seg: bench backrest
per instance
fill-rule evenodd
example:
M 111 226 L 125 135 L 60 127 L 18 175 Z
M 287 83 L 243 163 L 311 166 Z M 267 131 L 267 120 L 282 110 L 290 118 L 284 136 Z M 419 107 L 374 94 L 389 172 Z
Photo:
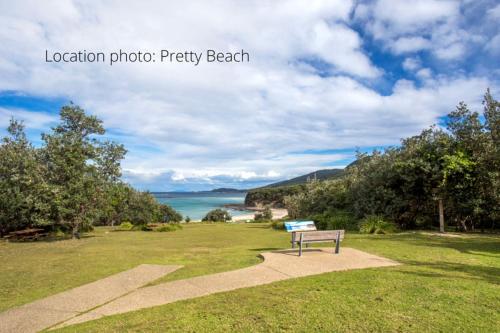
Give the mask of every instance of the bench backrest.
M 287 232 L 311 231 L 317 231 L 314 221 L 291 221 L 289 222 L 285 222 L 285 227 Z
M 311 241 L 330 240 L 334 240 L 337 238 L 337 234 L 339 234 L 339 240 L 343 240 L 344 236 L 344 230 L 327 230 L 325 231 L 318 231 L 302 232 L 298 232 L 297 231 L 295 240 L 300 240 L 301 235 L 302 233 L 302 240 L 305 241 Z

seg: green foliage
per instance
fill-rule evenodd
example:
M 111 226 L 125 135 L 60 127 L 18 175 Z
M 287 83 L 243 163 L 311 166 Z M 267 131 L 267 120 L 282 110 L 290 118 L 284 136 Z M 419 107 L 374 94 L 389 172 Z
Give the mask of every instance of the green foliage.
M 438 212 L 438 203 L 443 203 L 445 221 L 463 230 L 497 228 L 500 220 L 500 152 L 499 132 L 500 126 L 500 103 L 487 91 L 484 100 L 483 118 L 476 112 L 471 112 L 465 103 L 461 103 L 447 116 L 447 131 L 434 127 L 424 130 L 418 135 L 401 140 L 401 146 L 388 148 L 382 152 L 374 151 L 371 155 L 358 154 L 357 161 L 348 167 L 342 179 L 307 184 L 304 190 L 284 198 L 284 202 L 291 218 L 306 218 L 315 215 L 321 225 L 321 215 L 331 210 L 351 211 L 356 218 L 372 215 L 378 215 L 396 223 L 401 229 L 430 228 L 436 225 L 439 219 Z
M 293 195 L 299 193 L 303 191 L 305 187 L 304 185 L 296 185 L 292 186 L 287 186 L 272 188 L 262 188 L 250 190 L 247 194 L 245 198 L 245 206 L 263 206 L 280 207 L 284 207 L 285 204 L 284 199 L 287 196 Z
M 176 211 L 176 210 L 169 206 L 165 204 L 160 204 L 159 209 L 158 220 L 165 223 L 177 223 L 182 221 L 182 215 Z
M 317 229 L 320 230 L 337 230 L 341 229 L 348 230 L 358 230 L 358 223 L 352 214 L 347 211 L 337 210 L 335 211 L 327 211 L 323 213 L 314 215 L 308 218 L 314 221 Z
M 11 119 L 8 129 L 8 136 L 3 138 L 0 148 L 0 237 L 10 231 L 25 228 L 31 226 L 43 226 L 49 223 L 50 208 L 49 204 L 51 192 L 45 178 L 46 172 L 46 165 L 41 164 L 41 157 L 39 153 L 28 141 L 25 134 L 23 123 Z
M 60 113 L 60 122 L 48 133 L 42 134 L 43 145 L 39 148 L 33 147 L 26 137 L 23 124 L 13 119 L 10 123 L 7 137 L 3 138 L 0 147 L 0 236 L 10 231 L 31 227 L 50 225 L 70 233 L 75 237 L 78 233 L 91 230 L 93 224 L 115 225 L 127 220 L 136 225 L 143 225 L 148 223 L 162 221 L 179 222 L 183 217 L 169 206 L 159 204 L 151 194 L 137 191 L 119 180 L 121 173 L 120 162 L 126 152 L 122 145 L 100 139 L 105 132 L 101 120 L 87 114 L 79 107 L 72 104 L 62 107 Z
M 274 220 L 271 224 L 271 228 L 275 229 L 276 230 L 285 230 L 285 221 L 279 220 Z
M 343 210 L 346 206 L 346 192 L 347 190 L 345 181 L 341 179 L 339 180 L 330 180 L 322 182 L 318 181 L 314 181 L 307 184 L 304 191 L 294 195 L 284 198 L 285 205 L 288 210 L 288 215 L 292 218 L 304 218 L 310 216 L 310 215 L 321 214 L 333 208 Z
M 232 218 L 228 211 L 223 209 L 214 209 L 207 213 L 205 217 L 201 220 L 203 221 L 208 222 L 226 222 L 231 220 Z
M 384 234 L 393 233 L 397 231 L 397 227 L 395 224 L 384 219 L 384 217 L 376 215 L 371 215 L 366 217 L 360 222 L 359 229 L 360 233 L 375 234 Z
M 263 212 L 258 212 L 254 214 L 254 221 L 264 222 L 265 221 L 271 221 L 273 216 L 271 208 L 268 206 L 261 211 Z
M 120 225 L 120 230 L 128 231 L 133 230 L 131 229 L 135 226 L 132 223 L 127 221 L 128 222 L 122 222 Z
M 184 221 L 186 222 L 184 223 L 190 223 L 191 222 L 191 218 L 188 216 L 186 216 Z

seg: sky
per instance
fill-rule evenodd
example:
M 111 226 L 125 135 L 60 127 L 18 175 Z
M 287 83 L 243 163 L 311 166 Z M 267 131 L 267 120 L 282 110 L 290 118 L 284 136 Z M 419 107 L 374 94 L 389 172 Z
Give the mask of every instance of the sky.
M 357 149 L 368 152 L 375 148 L 398 145 L 401 138 L 417 134 L 423 129 L 439 122 L 462 100 L 474 110 L 482 111 L 481 100 L 488 86 L 497 99 L 500 94 L 500 2 L 483 0 L 382 0 L 374 1 L 322 0 L 294 1 L 79 1 L 73 0 L 23 1 L 0 0 L 0 134 L 4 135 L 10 117 L 25 121 L 29 138 L 37 145 L 41 145 L 40 134 L 48 131 L 57 122 L 59 108 L 71 101 L 103 120 L 107 138 L 124 144 L 129 151 L 122 164 L 123 179 L 139 189 L 155 191 L 207 190 L 220 187 L 251 188 L 325 168 L 341 168 L 353 161 Z M 244 50 L 251 55 L 248 63 L 201 63 L 197 66 L 187 63 L 120 63 L 112 66 L 100 63 L 46 63 L 45 51 L 94 51 L 111 52 L 120 49 L 130 51 L 169 49 L 174 52 L 216 50 L 226 52 Z

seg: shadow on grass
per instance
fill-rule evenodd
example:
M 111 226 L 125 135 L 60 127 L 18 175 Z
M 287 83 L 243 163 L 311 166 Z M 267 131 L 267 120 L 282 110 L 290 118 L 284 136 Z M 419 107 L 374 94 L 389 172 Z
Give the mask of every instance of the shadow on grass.
M 399 270 L 401 273 L 415 275 L 424 277 L 441 278 L 450 278 L 472 280 L 483 280 L 493 284 L 500 285 L 500 268 L 489 266 L 455 263 L 457 262 L 437 261 L 433 263 L 410 260 L 400 260 L 401 264 L 410 265 L 424 269 L 426 268 L 431 270 Z
M 55 237 L 57 236 L 50 236 L 46 237 L 40 238 L 36 240 L 9 240 L 8 243 L 52 243 L 62 241 L 73 240 L 78 241 L 79 239 L 74 239 L 69 236 Z M 80 236 L 80 239 L 83 239 L 98 237 L 103 237 L 99 235 L 89 235 L 85 234 Z
M 363 238 L 363 242 L 379 241 L 381 239 L 388 242 L 399 242 L 420 247 L 432 247 L 452 249 L 465 254 L 478 255 L 492 257 L 500 257 L 500 236 L 492 235 L 479 235 L 475 234 L 462 238 L 454 238 L 442 236 L 430 235 L 416 234 L 401 234 L 385 235 L 380 238 L 376 237 L 370 238 L 372 237 Z

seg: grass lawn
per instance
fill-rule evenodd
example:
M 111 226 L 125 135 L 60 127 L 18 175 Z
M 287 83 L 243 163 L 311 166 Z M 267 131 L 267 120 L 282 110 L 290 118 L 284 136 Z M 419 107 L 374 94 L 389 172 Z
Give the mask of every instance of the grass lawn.
M 343 332 L 368 331 L 497 332 L 500 319 L 500 236 L 467 235 L 460 238 L 407 233 L 394 235 L 370 235 L 348 234 L 343 245 L 384 256 L 402 262 L 401 266 L 337 272 L 278 282 L 268 285 L 222 293 L 110 317 L 69 327 L 60 331 L 83 332 L 152 331 L 156 332 L 175 331 L 201 332 L 210 331 L 339 331 Z M 286 233 L 269 229 L 266 225 L 250 224 L 222 225 L 192 224 L 172 233 L 136 232 L 111 232 L 105 228 L 99 228 L 87 238 L 77 241 L 67 241 L 28 243 L 0 243 L 0 311 L 5 309 L 65 290 L 134 267 L 141 263 L 164 264 L 182 264 L 186 267 L 154 283 L 254 265 L 260 261 L 256 255 L 260 252 L 288 246 L 289 237 Z

